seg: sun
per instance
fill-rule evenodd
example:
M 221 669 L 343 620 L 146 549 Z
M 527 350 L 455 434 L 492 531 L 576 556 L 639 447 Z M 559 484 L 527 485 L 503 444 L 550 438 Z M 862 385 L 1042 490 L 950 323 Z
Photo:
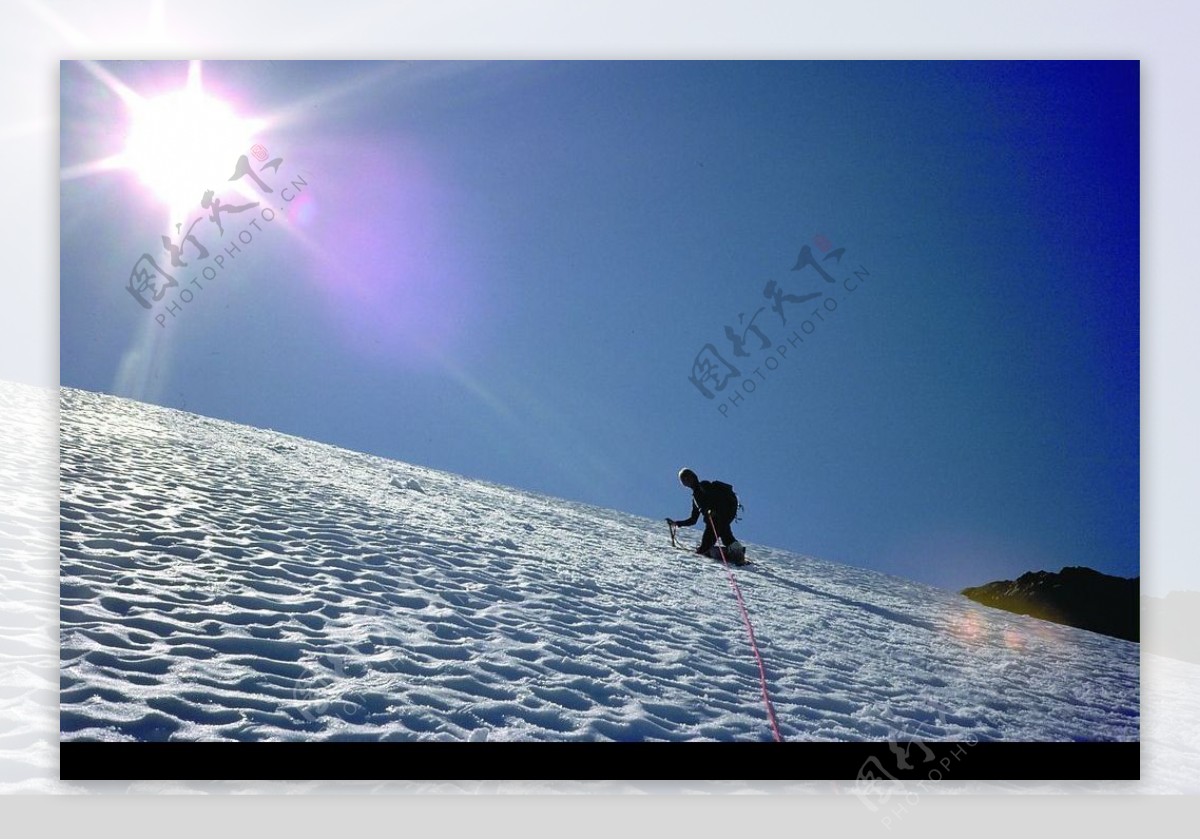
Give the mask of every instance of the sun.
M 182 221 L 179 216 L 199 207 L 205 190 L 219 191 L 227 185 L 239 156 L 250 150 L 259 126 L 257 121 L 238 116 L 230 104 L 203 91 L 197 81 L 190 80 L 186 87 L 148 99 L 136 98 L 128 102 L 129 124 L 121 161 L 169 210 L 174 221 Z

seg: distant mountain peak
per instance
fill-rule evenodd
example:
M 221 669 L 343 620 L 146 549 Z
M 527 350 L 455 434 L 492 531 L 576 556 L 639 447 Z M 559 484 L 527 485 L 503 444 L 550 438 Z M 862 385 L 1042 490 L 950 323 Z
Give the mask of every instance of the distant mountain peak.
M 1139 578 L 1125 578 L 1109 575 L 1085 566 L 1066 566 L 1058 572 L 1032 571 L 1022 574 L 1015 580 L 994 581 L 987 584 L 962 590 L 963 595 L 984 605 L 1133 641 L 1139 641 Z

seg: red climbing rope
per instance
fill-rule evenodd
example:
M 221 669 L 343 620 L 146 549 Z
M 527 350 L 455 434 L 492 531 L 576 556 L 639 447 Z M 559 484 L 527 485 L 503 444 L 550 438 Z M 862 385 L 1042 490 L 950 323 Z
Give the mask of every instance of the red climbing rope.
M 730 583 L 738 602 L 749 637 L 751 646 L 758 666 L 762 696 L 768 715 L 775 742 L 782 742 L 783 738 L 779 730 L 775 712 L 768 691 L 764 663 L 756 641 L 754 632 L 742 594 L 725 555 L 724 549 L 718 540 L 717 545 Z M 708 518 L 714 534 L 718 533 L 709 513 Z

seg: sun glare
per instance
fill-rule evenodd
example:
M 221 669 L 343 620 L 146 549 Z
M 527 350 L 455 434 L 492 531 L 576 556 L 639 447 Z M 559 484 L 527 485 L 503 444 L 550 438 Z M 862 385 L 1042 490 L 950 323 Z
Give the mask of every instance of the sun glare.
M 199 207 L 203 193 L 211 189 L 219 192 L 229 179 L 239 156 L 245 153 L 253 143 L 257 126 L 253 121 L 238 117 L 229 104 L 204 93 L 197 84 L 191 84 L 181 90 L 130 103 L 130 126 L 122 156 L 124 163 L 154 195 L 167 204 L 173 217 Z

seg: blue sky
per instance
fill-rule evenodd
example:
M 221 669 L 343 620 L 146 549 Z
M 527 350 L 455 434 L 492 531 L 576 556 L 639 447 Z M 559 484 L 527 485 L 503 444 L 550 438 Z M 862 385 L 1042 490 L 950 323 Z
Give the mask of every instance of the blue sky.
M 1137 575 L 1139 522 L 1139 72 L 1137 63 L 729 63 L 679 62 L 432 64 L 213 62 L 202 65 L 204 89 L 245 115 L 271 118 L 256 140 L 284 162 L 274 174 L 274 221 L 227 214 L 224 238 L 202 225 L 213 254 L 244 230 L 252 238 L 161 327 L 153 321 L 171 297 L 145 311 L 123 287 L 142 252 L 165 259 L 166 209 L 130 171 L 116 170 L 63 179 L 61 203 L 61 381 L 652 517 L 685 517 L 690 501 L 674 476 L 682 465 L 735 484 L 746 508 L 738 537 L 957 589 L 1034 569 L 1086 565 L 1114 574 Z M 62 166 L 67 172 L 120 151 L 127 106 L 84 64 L 62 64 Z M 145 97 L 184 85 L 185 62 L 112 62 L 98 66 Z M 706 344 L 739 369 L 709 401 L 688 379 Z M 789 296 L 822 295 L 775 312 L 763 289 L 772 280 Z M 735 356 L 725 331 L 753 320 L 743 358 Z M 793 265 L 806 245 L 837 283 Z M 289 203 L 277 188 L 294 181 Z

